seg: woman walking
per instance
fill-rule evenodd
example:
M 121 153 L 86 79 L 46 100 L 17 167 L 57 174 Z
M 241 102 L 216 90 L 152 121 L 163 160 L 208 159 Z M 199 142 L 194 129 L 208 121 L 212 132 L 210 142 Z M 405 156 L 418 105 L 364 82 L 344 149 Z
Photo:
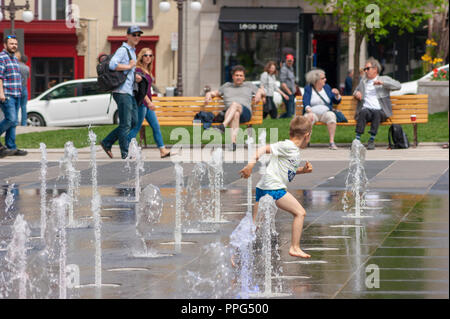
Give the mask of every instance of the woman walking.
M 272 119 L 277 119 L 277 108 L 274 102 L 273 97 L 275 91 L 279 92 L 283 97 L 284 99 L 288 100 L 289 96 L 282 91 L 276 84 L 276 73 L 277 75 L 276 63 L 273 61 L 269 61 L 266 65 L 263 72 L 260 77 L 260 87 L 266 91 L 266 98 L 263 109 L 263 118 L 266 118 L 269 113 Z
M 152 50 L 148 48 L 144 48 L 138 53 L 136 68 L 136 73 L 144 75 L 148 82 L 148 87 L 147 94 L 144 99 L 144 102 L 138 108 L 138 116 L 136 124 L 131 130 L 128 136 L 129 142 L 133 137 L 134 139 L 140 130 L 144 119 L 145 118 L 151 127 L 153 132 L 153 136 L 158 148 L 159 147 L 161 159 L 170 156 L 170 151 L 165 148 L 158 120 L 155 113 L 155 107 L 152 101 L 152 92 L 151 94 L 152 78 L 151 73 L 153 65 L 154 56 Z

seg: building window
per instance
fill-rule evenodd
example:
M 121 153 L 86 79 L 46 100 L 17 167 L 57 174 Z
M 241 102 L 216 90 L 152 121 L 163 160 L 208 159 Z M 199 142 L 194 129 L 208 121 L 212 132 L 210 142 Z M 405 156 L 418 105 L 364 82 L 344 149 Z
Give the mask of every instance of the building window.
M 153 29 L 152 8 L 152 0 L 114 0 L 114 11 L 113 24 L 114 28 L 119 28 L 126 27 L 132 25 L 138 25 L 144 29 Z
M 148 14 L 149 0 L 118 0 L 118 10 L 119 8 L 118 17 L 118 25 L 121 26 L 137 25 L 142 26 L 148 26 Z
M 39 0 L 39 20 L 66 20 L 66 8 L 69 4 L 69 0 Z

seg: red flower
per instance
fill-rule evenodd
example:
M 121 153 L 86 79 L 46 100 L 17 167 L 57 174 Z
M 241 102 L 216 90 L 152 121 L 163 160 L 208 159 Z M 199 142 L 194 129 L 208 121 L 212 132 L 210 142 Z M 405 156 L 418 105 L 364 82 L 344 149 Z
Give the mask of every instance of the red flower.
M 438 71 L 438 69 L 436 68 L 432 70 L 434 71 L 433 72 L 436 74 Z

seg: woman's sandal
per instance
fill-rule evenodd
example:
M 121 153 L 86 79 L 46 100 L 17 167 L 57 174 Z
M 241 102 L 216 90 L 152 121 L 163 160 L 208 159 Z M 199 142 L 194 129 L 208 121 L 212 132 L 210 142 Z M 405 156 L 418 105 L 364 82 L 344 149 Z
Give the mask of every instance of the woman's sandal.
M 171 153 L 170 150 L 168 153 L 162 156 L 161 157 L 161 158 L 165 158 L 170 157 Z

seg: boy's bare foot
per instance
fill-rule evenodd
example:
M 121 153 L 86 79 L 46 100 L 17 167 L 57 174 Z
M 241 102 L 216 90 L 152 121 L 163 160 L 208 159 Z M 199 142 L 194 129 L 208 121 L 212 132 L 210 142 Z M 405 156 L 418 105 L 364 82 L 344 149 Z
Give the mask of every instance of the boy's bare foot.
M 296 249 L 291 247 L 289 251 L 289 255 L 294 256 L 292 257 L 309 258 L 312 256 L 304 252 L 299 248 Z
M 235 256 L 234 253 L 231 257 L 231 264 L 234 269 L 236 266 L 235 260 Z

